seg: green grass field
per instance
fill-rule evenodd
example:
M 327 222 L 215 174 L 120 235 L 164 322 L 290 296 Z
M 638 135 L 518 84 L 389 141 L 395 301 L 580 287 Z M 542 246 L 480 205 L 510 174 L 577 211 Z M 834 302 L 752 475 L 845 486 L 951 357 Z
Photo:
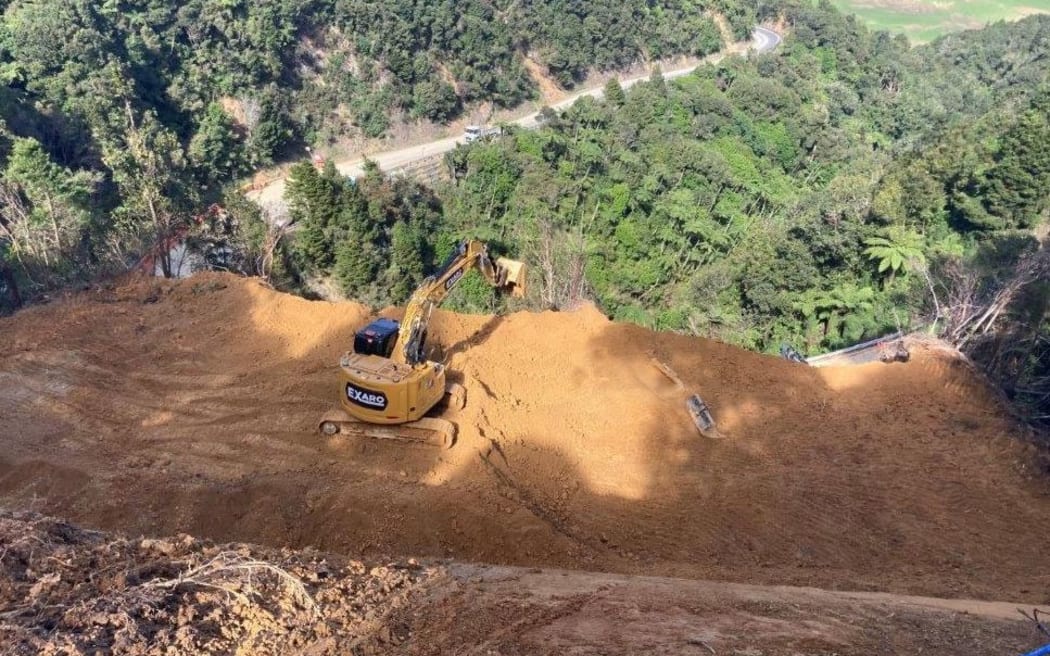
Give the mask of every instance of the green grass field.
M 1050 0 L 881 0 L 833 0 L 834 4 L 845 11 L 855 13 L 873 27 L 907 35 L 912 42 L 928 42 L 939 36 L 952 31 L 979 28 L 988 23 L 1000 20 L 1016 20 L 1033 13 L 1050 13 Z

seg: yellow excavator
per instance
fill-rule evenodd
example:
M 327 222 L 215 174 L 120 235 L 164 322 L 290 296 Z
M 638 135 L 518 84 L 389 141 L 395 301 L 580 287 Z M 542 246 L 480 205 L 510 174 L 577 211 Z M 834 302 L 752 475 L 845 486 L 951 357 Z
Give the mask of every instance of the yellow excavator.
M 321 435 L 351 434 L 383 439 L 424 443 L 449 448 L 455 443 L 456 425 L 444 419 L 424 416 L 447 396 L 451 406 L 462 408 L 465 401 L 465 391 L 462 386 L 446 382 L 445 365 L 428 360 L 424 351 L 431 314 L 471 268 L 476 268 L 493 287 L 520 298 L 525 292 L 525 264 L 514 260 L 490 257 L 485 244 L 474 239 L 461 243 L 437 273 L 425 279 L 411 296 L 401 322 L 383 318 L 377 319 L 356 333 L 352 351 L 344 354 L 340 360 L 339 383 L 340 407 L 325 414 L 318 423 Z

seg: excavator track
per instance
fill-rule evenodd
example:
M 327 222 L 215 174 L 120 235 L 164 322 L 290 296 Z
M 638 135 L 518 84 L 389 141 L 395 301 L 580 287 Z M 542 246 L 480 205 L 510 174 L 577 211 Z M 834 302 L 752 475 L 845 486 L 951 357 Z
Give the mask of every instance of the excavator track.
M 319 434 L 326 436 L 343 435 L 359 436 L 382 440 L 431 445 L 447 449 L 454 445 L 456 434 L 456 425 L 444 419 L 425 417 L 416 421 L 393 425 L 385 425 L 368 423 L 356 419 L 340 409 L 336 409 L 328 412 L 322 417 L 318 425 Z

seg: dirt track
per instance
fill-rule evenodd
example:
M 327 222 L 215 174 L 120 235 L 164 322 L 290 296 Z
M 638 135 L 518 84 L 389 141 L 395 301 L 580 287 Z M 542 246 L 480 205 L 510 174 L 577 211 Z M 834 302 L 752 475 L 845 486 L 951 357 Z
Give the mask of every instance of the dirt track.
M 460 426 L 460 442 L 450 451 L 317 437 L 315 418 L 334 401 L 333 364 L 369 313 L 359 306 L 306 301 L 271 291 L 254 281 L 212 274 L 173 284 L 144 280 L 74 296 L 0 321 L 0 503 L 69 518 L 90 526 L 156 535 L 183 531 L 211 539 L 321 548 L 344 553 L 450 556 L 469 561 L 965 597 L 1047 602 L 1050 578 L 1045 538 L 1050 512 L 1050 487 L 1033 450 L 1021 444 L 993 401 L 960 364 L 919 353 L 911 363 L 819 371 L 710 342 L 607 322 L 598 312 L 517 314 L 502 318 L 438 315 L 430 333 L 468 389 L 468 408 L 447 416 Z M 678 389 L 652 365 L 653 356 L 668 363 L 709 402 L 727 440 L 698 438 Z

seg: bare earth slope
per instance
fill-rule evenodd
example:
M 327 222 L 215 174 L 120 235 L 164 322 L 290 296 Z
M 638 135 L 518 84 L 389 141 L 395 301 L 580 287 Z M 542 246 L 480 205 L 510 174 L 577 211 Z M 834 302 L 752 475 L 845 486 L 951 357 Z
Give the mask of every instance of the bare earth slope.
M 491 563 L 978 598 L 1046 602 L 1050 579 L 1045 539 L 1050 512 L 1050 490 L 1033 451 L 1013 436 L 1013 428 L 977 381 L 956 363 L 920 353 L 909 363 L 821 371 L 702 340 L 610 323 L 598 312 L 515 314 L 500 318 L 437 314 L 430 335 L 468 389 L 468 407 L 446 415 L 460 426 L 459 443 L 450 451 L 317 436 L 314 422 L 335 400 L 333 367 L 368 312 L 357 305 L 304 301 L 231 276 L 209 275 L 178 282 L 138 280 L 61 299 L 0 322 L 0 503 L 66 517 L 89 526 L 151 535 L 187 532 L 209 539 L 322 549 L 371 557 L 387 554 L 438 556 Z M 667 363 L 710 404 L 726 440 L 707 440 L 696 435 L 678 389 L 652 364 L 655 358 Z

